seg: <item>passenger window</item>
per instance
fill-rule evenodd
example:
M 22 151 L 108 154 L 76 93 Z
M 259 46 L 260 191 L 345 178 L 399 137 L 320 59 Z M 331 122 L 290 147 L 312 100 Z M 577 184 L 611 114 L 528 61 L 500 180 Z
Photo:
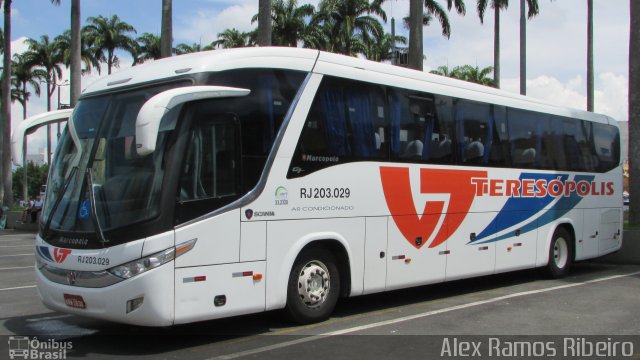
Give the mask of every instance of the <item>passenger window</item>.
M 228 86 L 252 90 L 249 95 L 236 98 L 229 98 L 215 104 L 217 113 L 234 113 L 238 117 L 242 134 L 241 149 L 243 168 L 242 166 L 243 192 L 248 192 L 256 186 L 263 172 L 268 157 L 287 112 L 291 105 L 295 96 L 305 77 L 306 73 L 298 71 L 271 69 L 239 69 L 227 71 L 209 73 L 207 83 L 216 86 Z
M 616 167 L 620 160 L 620 155 L 618 151 L 620 139 L 618 129 L 615 127 L 607 124 L 593 123 L 593 141 L 595 149 L 595 152 L 599 161 L 598 167 L 598 171 L 602 171 L 602 172 L 610 170 Z
M 505 106 L 491 105 L 491 116 L 493 119 L 493 137 L 489 152 L 489 160 L 488 164 L 491 166 L 509 166 L 509 141 L 507 119 L 507 112 Z
M 454 137 L 453 104 L 453 100 L 451 97 L 435 95 L 435 109 L 436 115 L 433 135 L 431 141 L 431 147 L 429 161 L 430 163 L 447 164 L 455 164 L 453 141 Z
M 421 94 L 408 92 L 399 90 L 392 90 L 390 94 L 390 103 L 392 113 L 391 118 L 391 126 L 392 160 L 401 161 L 410 161 L 417 162 L 429 159 L 430 141 L 433 133 L 435 116 L 434 107 L 434 100 L 432 96 L 428 97 Z
M 493 140 L 494 129 L 493 128 L 494 123 L 489 104 L 483 104 L 462 100 L 457 100 L 455 105 L 456 123 L 458 128 L 457 139 L 459 159 L 461 163 L 468 164 L 485 164 L 489 161 L 490 150 Z
M 574 171 L 584 171 L 585 167 L 580 152 L 579 143 L 584 138 L 581 134 L 580 121 L 573 119 L 562 119 L 563 131 L 563 138 L 562 142 L 564 146 L 563 150 L 566 157 L 566 165 L 565 170 Z
M 453 124 L 451 110 L 452 99 L 448 97 L 394 89 L 390 91 L 389 99 L 391 114 L 391 160 L 428 163 L 453 163 L 453 148 L 452 144 Z
M 508 121 L 510 144 L 510 148 L 512 164 L 515 167 L 531 168 L 536 167 L 540 154 L 542 145 L 537 133 L 537 118 L 533 113 L 512 109 L 508 109 Z
M 303 176 L 327 167 L 341 163 L 372 160 L 388 160 L 388 113 L 382 87 L 357 82 L 325 77 L 312 104 L 289 169 L 288 178 Z

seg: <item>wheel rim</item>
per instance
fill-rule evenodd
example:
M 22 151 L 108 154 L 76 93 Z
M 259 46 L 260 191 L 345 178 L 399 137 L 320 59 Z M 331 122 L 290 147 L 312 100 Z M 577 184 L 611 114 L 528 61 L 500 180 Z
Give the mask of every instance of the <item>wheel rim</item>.
M 568 259 L 568 246 L 567 242 L 564 238 L 560 237 L 554 242 L 554 249 L 553 254 L 554 258 L 554 262 L 557 267 L 561 269 L 565 267 L 567 263 Z
M 313 260 L 304 265 L 299 273 L 298 282 L 298 291 L 301 301 L 309 308 L 316 308 L 322 305 L 326 300 L 330 290 L 330 275 L 328 269 L 321 261 Z

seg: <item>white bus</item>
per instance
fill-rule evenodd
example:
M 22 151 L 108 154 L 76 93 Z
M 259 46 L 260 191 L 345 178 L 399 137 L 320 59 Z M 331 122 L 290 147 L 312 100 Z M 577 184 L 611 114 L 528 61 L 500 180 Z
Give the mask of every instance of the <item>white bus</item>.
M 606 116 L 557 106 L 490 88 L 383 64 L 307 49 L 281 48 L 251 48 L 198 53 L 161 60 L 118 72 L 86 88 L 57 147 L 47 184 L 47 198 L 36 241 L 38 290 L 44 304 L 52 310 L 131 324 L 164 326 L 284 308 L 294 321 L 308 323 L 328 318 L 339 298 L 528 268 L 545 267 L 553 277 L 564 276 L 574 261 L 597 257 L 620 249 L 622 237 L 622 177 L 619 132 L 616 121 Z

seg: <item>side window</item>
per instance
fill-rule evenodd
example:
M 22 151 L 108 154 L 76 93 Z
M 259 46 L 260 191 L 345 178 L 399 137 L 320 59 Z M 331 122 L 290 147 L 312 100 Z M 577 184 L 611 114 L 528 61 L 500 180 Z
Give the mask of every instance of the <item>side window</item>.
M 597 156 L 594 151 L 593 142 L 593 123 L 589 121 L 579 121 L 579 126 L 580 126 L 582 135 L 578 145 L 579 145 L 579 150 L 584 166 L 584 171 L 597 171 L 597 165 L 599 161 Z
M 562 118 L 563 136 L 562 142 L 564 146 L 562 149 L 566 158 L 566 165 L 562 170 L 577 171 L 585 171 L 584 158 L 581 156 L 579 143 L 584 141 L 584 135 L 582 132 L 581 121 L 574 119 L 567 118 L 563 119 Z
M 379 160 L 388 160 L 388 113 L 382 87 L 360 82 L 348 81 L 329 77 L 325 77 L 315 97 L 305 123 L 292 160 L 288 176 L 290 178 L 302 176 L 336 164 L 356 161 Z
M 435 95 L 435 111 L 436 113 L 434 131 L 431 142 L 431 147 L 429 160 L 431 163 L 446 164 L 454 164 L 455 160 L 454 153 L 454 134 L 453 105 L 453 98 L 445 96 L 441 96 Z
M 490 105 L 463 100 L 457 100 L 455 103 L 455 115 L 457 130 L 457 142 L 458 158 L 461 164 L 484 164 L 488 163 L 491 151 L 490 150 L 493 142 L 494 128 L 494 123 Z
M 212 117 L 204 116 L 197 119 L 190 136 L 190 139 L 180 180 L 180 188 L 178 196 L 179 202 L 184 202 L 195 200 L 209 199 L 218 201 L 229 202 L 236 199 L 239 194 L 239 166 L 237 158 L 238 150 L 237 117 L 229 114 Z
M 212 85 L 236 87 L 250 89 L 251 93 L 245 97 L 227 99 L 223 102 L 216 103 L 218 113 L 235 113 L 239 119 L 242 136 L 241 146 L 243 190 L 247 192 L 254 188 L 258 182 L 263 171 L 267 159 L 286 114 L 294 98 L 306 75 L 304 72 L 274 69 L 241 69 L 212 73 L 206 82 Z
M 418 93 L 395 89 L 390 91 L 389 95 L 391 112 L 391 159 L 395 161 L 402 161 L 417 162 L 429 159 L 429 144 L 433 133 L 435 120 L 434 101 L 433 96 L 428 96 Z
M 525 111 L 513 109 L 508 109 L 508 122 L 510 145 L 510 150 L 513 167 L 534 168 L 538 162 L 540 156 L 542 144 L 537 133 L 537 126 L 536 118 L 532 113 Z
M 596 154 L 599 162 L 597 170 L 603 172 L 608 171 L 616 167 L 620 160 L 619 148 L 620 146 L 620 138 L 618 130 L 616 127 L 610 125 L 597 123 L 593 123 L 593 142 Z
M 453 137 L 452 98 L 444 96 L 440 96 L 403 90 L 394 89 L 389 92 L 389 99 L 391 116 L 391 161 L 398 161 L 451 164 L 454 160 Z
M 509 165 L 509 141 L 507 119 L 507 109 L 503 106 L 495 105 L 491 105 L 491 116 L 493 119 L 493 137 L 489 152 L 489 166 L 496 166 L 500 167 Z

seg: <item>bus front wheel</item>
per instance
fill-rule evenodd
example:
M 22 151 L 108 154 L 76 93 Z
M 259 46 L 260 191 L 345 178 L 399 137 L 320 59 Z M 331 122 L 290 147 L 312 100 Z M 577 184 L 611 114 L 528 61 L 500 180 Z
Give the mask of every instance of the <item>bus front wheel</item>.
M 286 312 L 292 321 L 302 324 L 307 324 L 326 320 L 331 314 L 337 301 L 340 291 L 340 277 L 335 258 L 332 253 L 325 249 L 316 247 L 305 250 L 298 256 L 290 274 L 288 283 Z
M 571 236 L 567 230 L 561 227 L 555 230 L 550 246 L 549 253 L 549 260 L 546 268 L 549 276 L 553 278 L 561 278 L 567 275 L 571 266 L 573 256 Z

